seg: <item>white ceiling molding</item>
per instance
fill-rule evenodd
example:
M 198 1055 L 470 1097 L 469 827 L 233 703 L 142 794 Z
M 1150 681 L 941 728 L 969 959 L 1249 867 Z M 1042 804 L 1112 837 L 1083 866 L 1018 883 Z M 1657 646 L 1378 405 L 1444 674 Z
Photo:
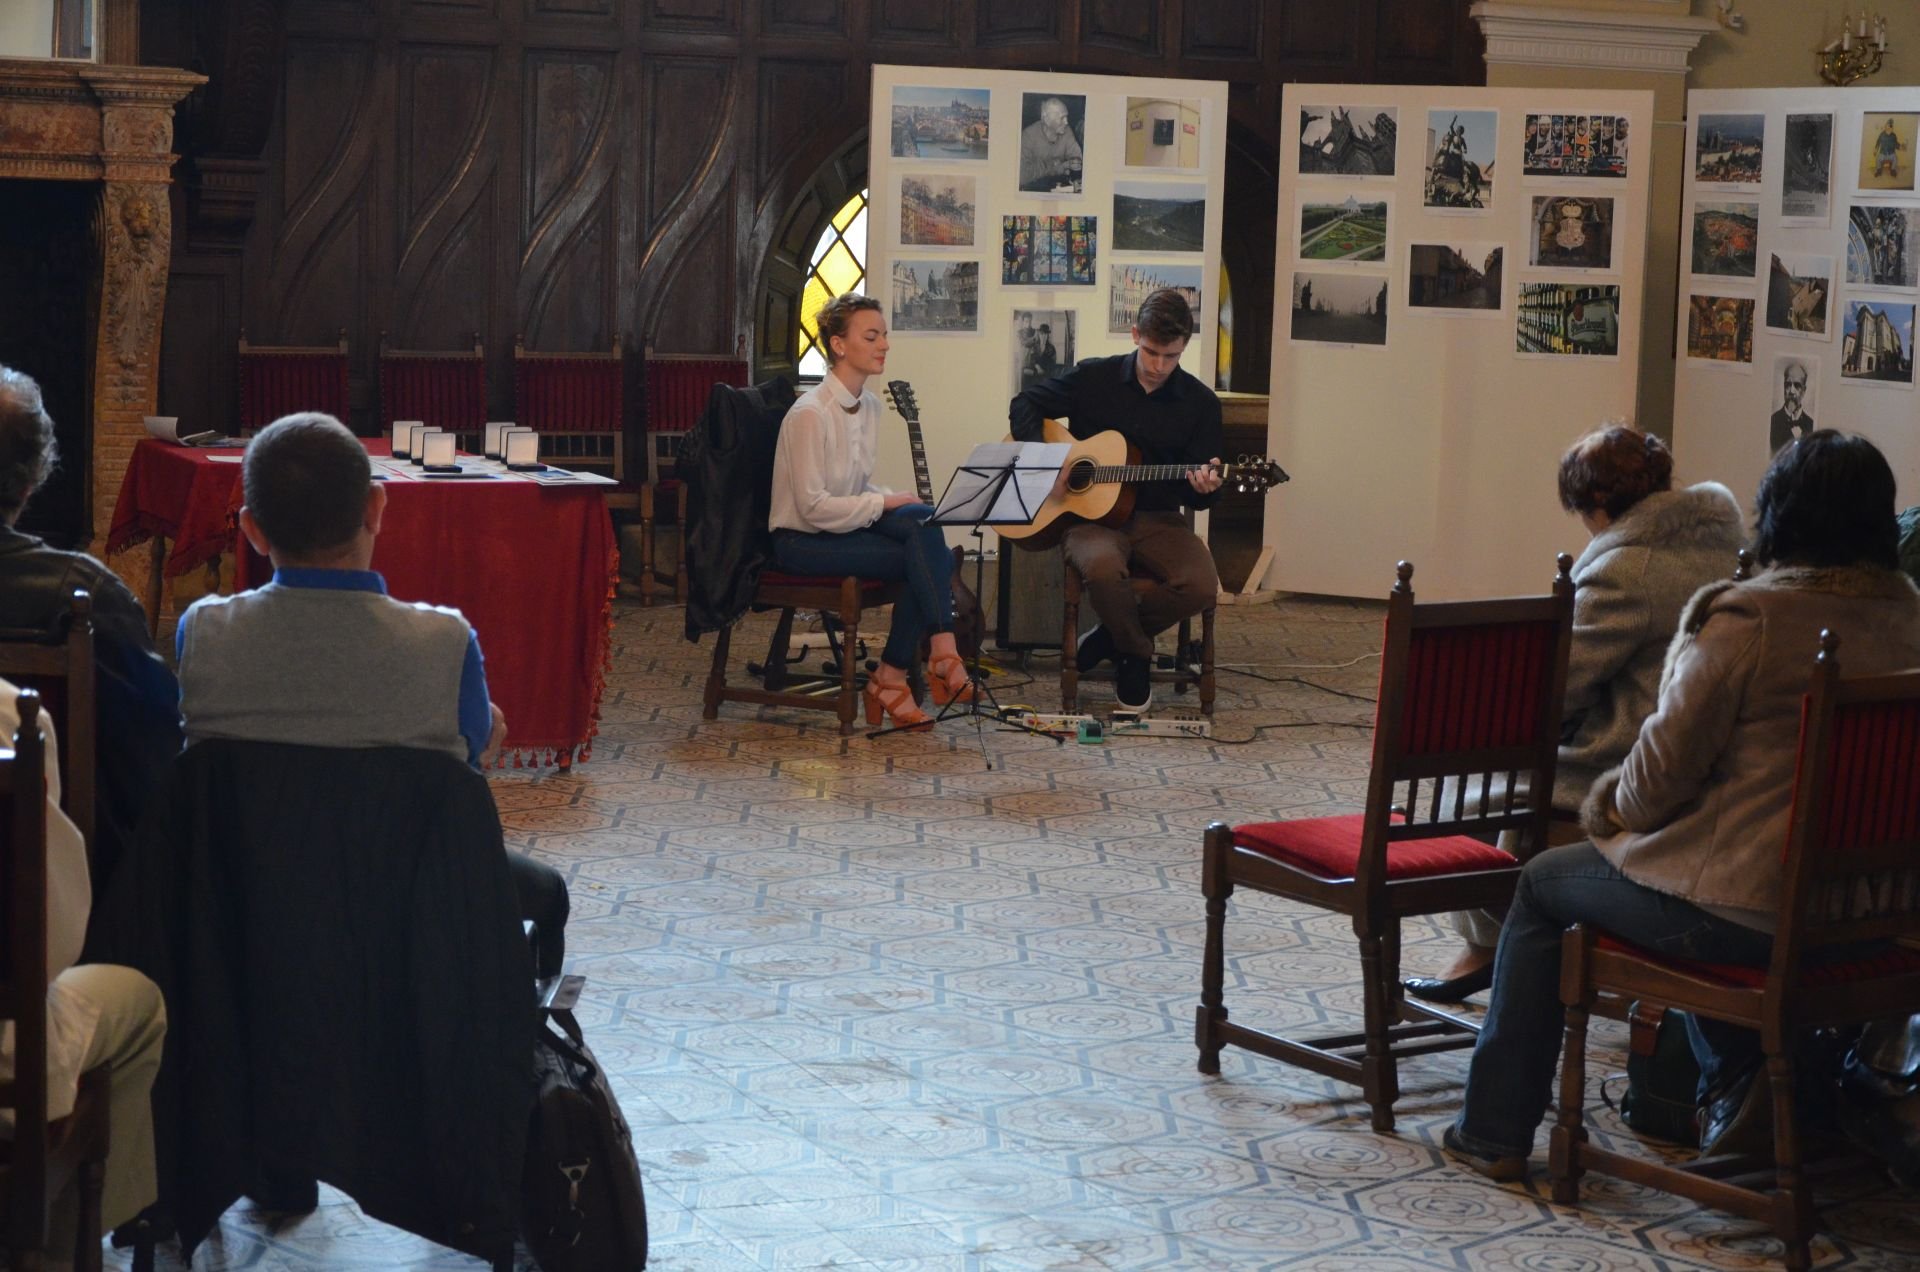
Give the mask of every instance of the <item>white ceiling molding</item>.
M 1683 75 L 1689 71 L 1689 57 L 1704 35 L 1719 28 L 1714 19 L 1681 13 L 1629 12 L 1510 3 L 1505 0 L 1476 0 L 1470 11 L 1486 35 L 1486 63 L 1572 67 Z

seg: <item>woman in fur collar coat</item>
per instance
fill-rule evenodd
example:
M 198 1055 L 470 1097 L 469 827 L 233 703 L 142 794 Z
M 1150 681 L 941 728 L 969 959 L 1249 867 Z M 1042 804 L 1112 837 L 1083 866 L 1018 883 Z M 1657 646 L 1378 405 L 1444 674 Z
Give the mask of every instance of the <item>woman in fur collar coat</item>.
M 1764 569 L 1748 581 L 1710 584 L 1689 602 L 1664 663 L 1656 708 L 1620 767 L 1601 776 L 1582 811 L 1592 842 L 1549 849 L 1527 862 L 1498 945 L 1490 1009 L 1474 1053 L 1462 1114 L 1444 1137 L 1453 1154 L 1494 1178 L 1519 1178 L 1548 1101 L 1560 1041 L 1560 938 L 1567 925 L 1589 921 L 1641 948 L 1687 960 L 1765 966 L 1779 897 L 1781 849 L 1787 832 L 1802 697 L 1810 681 L 1822 628 L 1838 634 L 1844 674 L 1879 674 L 1920 666 L 1920 594 L 1896 566 L 1895 481 L 1885 459 L 1867 440 L 1821 429 L 1777 454 L 1756 495 L 1755 554 Z M 1705 1092 L 1723 1090 L 1758 1054 L 1753 1034 L 1696 1018 L 1692 1034 Z
M 1711 481 L 1676 491 L 1671 488 L 1673 457 L 1659 438 L 1616 424 L 1581 437 L 1561 458 L 1558 483 L 1563 509 L 1578 516 L 1592 538 L 1574 565 L 1575 609 L 1567 678 L 1564 728 L 1553 795 L 1554 808 L 1575 813 L 1597 775 L 1624 760 L 1643 722 L 1654 710 L 1664 654 L 1678 626 L 1682 608 L 1698 588 L 1731 575 L 1744 534 L 1739 506 L 1725 487 Z M 1455 1003 L 1488 987 L 1502 920 L 1497 913 L 1473 910 L 1452 916 L 1467 947 L 1441 976 L 1408 978 L 1406 992 L 1429 1001 Z

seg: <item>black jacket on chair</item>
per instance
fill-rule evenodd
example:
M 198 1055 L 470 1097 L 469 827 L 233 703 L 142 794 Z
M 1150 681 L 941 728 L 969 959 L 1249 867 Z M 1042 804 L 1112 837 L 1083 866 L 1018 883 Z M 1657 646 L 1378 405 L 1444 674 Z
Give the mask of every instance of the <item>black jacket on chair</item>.
M 534 1091 L 535 985 L 495 806 L 483 777 L 448 755 L 402 748 L 354 750 L 209 740 L 189 747 L 154 800 L 136 853 L 112 879 L 104 955 L 144 971 L 164 992 L 170 1023 L 154 1098 L 161 1189 L 189 1253 L 265 1168 L 333 1183 L 375 1218 L 489 1260 L 510 1251 L 517 1229 L 523 1151 Z
M 730 625 L 749 609 L 760 574 L 772 558 L 769 522 L 774 453 L 780 425 L 797 395 L 785 379 L 778 378 L 744 389 L 716 383 L 698 424 L 682 441 L 678 471 L 685 483 L 688 593 L 684 631 L 689 641 Z

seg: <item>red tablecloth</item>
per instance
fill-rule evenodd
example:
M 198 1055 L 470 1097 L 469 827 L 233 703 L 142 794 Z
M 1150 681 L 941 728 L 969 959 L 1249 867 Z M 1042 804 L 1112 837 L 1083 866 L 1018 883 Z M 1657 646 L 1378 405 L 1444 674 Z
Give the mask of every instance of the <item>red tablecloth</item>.
M 187 449 L 144 437 L 133 452 L 114 511 L 105 548 L 112 555 L 159 535 L 173 543 L 162 573 L 171 579 L 207 563 L 232 548 L 234 533 L 233 513 L 238 507 L 240 464 L 214 461 L 213 455 L 240 456 L 241 449 Z
M 373 562 L 395 597 L 459 608 L 479 634 L 492 698 L 506 716 L 513 763 L 567 763 L 588 757 L 610 652 L 611 603 L 619 564 L 605 500 L 597 487 L 560 488 L 508 481 L 403 482 L 387 481 L 388 506 Z M 240 500 L 239 465 L 214 462 L 208 454 L 142 441 L 170 453 L 147 466 L 168 476 L 138 487 L 131 467 L 113 523 L 119 527 L 133 491 L 157 489 L 163 481 L 182 498 L 218 503 L 223 524 Z M 271 567 L 242 542 L 235 561 L 235 587 L 245 589 L 267 581 Z M 201 523 L 163 506 L 147 534 L 177 529 L 175 560 L 184 554 L 185 528 Z M 227 530 L 215 550 L 235 547 L 236 535 Z M 370 453 L 387 454 L 386 442 L 369 440 Z M 182 478 L 174 469 L 196 469 Z

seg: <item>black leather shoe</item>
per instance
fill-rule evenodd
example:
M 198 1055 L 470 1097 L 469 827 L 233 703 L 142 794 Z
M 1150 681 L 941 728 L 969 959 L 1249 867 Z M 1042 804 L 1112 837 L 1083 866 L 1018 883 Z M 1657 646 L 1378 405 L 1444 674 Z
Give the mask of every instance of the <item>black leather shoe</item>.
M 1144 711 L 1150 707 L 1153 699 L 1151 679 L 1151 666 L 1149 660 L 1120 654 L 1116 659 L 1116 706 L 1125 710 Z
M 1724 1090 L 1709 1097 L 1696 1115 L 1700 1133 L 1700 1156 L 1749 1155 L 1772 1156 L 1774 1146 L 1771 1089 L 1763 1067 L 1757 1068 Z
M 1099 623 L 1079 636 L 1076 652 L 1076 661 L 1079 672 L 1086 673 L 1114 656 L 1114 644 L 1111 631 Z
M 133 1219 L 112 1231 L 111 1240 L 113 1248 L 122 1249 L 134 1246 L 144 1239 L 149 1246 L 174 1239 L 177 1235 L 176 1227 L 167 1208 L 156 1202 L 143 1210 Z
M 1454 978 L 1413 977 L 1403 980 L 1403 987 L 1409 995 L 1427 1002 L 1445 1005 L 1461 1003 L 1474 994 L 1487 990 L 1493 982 L 1493 964 L 1489 962 L 1478 969 Z

